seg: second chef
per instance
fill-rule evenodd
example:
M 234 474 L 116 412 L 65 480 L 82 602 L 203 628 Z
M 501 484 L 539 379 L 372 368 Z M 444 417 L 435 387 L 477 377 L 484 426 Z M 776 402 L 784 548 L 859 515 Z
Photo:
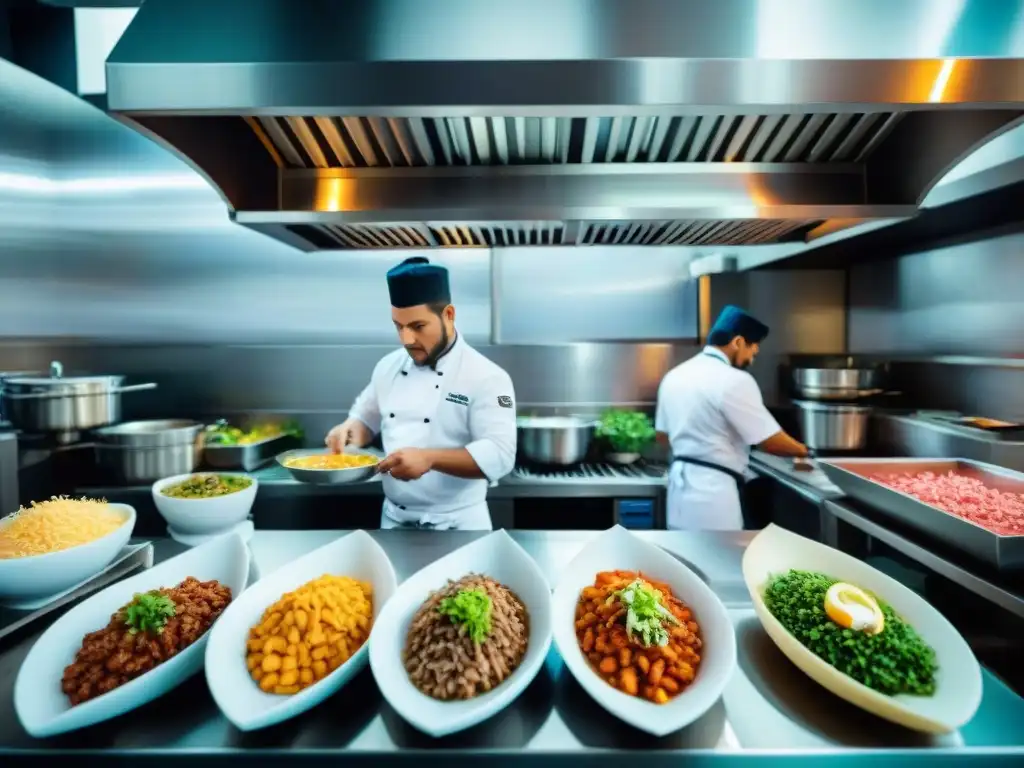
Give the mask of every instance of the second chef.
M 381 528 L 407 527 L 441 529 L 490 530 L 492 526 L 486 499 L 488 483 L 509 474 L 515 463 L 517 437 L 514 394 L 511 379 L 504 370 L 468 345 L 455 328 L 455 309 L 451 302 L 448 271 L 422 257 L 411 257 L 387 272 L 393 322 L 403 347 L 385 356 L 375 367 L 369 385 L 358 395 L 347 420 L 330 431 L 325 441 L 332 451 L 368 445 L 379 432 L 387 456 L 377 467 L 383 475 L 385 498 L 381 520 Z

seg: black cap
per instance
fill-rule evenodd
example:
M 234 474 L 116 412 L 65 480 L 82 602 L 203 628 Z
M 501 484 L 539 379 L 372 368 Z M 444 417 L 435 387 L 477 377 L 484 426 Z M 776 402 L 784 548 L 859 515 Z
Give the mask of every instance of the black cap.
M 448 269 L 432 264 L 425 257 L 417 256 L 408 258 L 387 272 L 388 287 L 392 306 L 396 308 L 406 308 L 426 304 L 442 303 L 447 304 L 451 303 Z
M 728 344 L 734 337 L 739 336 L 750 343 L 760 343 L 769 335 L 769 327 L 735 305 L 727 305 L 721 312 L 714 324 L 708 336 L 708 343 L 717 346 Z

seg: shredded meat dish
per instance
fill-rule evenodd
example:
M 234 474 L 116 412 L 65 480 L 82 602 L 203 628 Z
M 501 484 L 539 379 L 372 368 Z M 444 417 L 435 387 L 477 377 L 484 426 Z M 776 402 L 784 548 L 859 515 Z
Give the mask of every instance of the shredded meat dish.
M 413 684 L 425 694 L 440 700 L 469 699 L 493 689 L 513 673 L 525 657 L 529 636 L 529 618 L 524 604 L 510 589 L 486 576 L 470 574 L 433 594 L 418 610 L 411 621 L 403 656 L 405 668 Z M 467 590 L 481 590 L 491 599 L 491 630 L 482 643 L 474 642 L 465 629 L 452 622 L 439 608 L 441 601 Z
M 979 478 L 962 475 L 952 472 L 941 475 L 931 472 L 905 473 L 873 478 L 877 482 L 912 496 L 925 503 L 983 527 L 999 535 L 1024 535 L 1024 494 L 987 487 Z
M 136 678 L 174 656 L 198 640 L 225 609 L 232 599 L 231 588 L 214 581 L 201 582 L 190 576 L 177 586 L 157 590 L 174 603 L 174 615 L 168 618 L 161 631 L 154 633 L 143 631 L 133 633 L 125 620 L 125 607 L 114 613 L 106 627 L 86 635 L 75 659 L 64 671 L 61 686 L 73 706 L 106 693 Z

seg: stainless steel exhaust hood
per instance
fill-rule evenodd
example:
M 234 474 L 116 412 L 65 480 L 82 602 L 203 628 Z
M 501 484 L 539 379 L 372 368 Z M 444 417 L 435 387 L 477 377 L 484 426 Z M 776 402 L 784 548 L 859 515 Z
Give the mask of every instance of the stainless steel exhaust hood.
M 805 240 L 869 219 L 912 216 L 932 185 L 973 149 L 1020 121 L 1024 110 L 1024 2 L 905 0 L 630 0 L 376 0 L 372 3 L 283 0 L 146 0 L 107 61 L 108 107 L 120 118 L 184 157 L 220 190 L 236 221 L 305 249 L 617 244 L 728 246 Z

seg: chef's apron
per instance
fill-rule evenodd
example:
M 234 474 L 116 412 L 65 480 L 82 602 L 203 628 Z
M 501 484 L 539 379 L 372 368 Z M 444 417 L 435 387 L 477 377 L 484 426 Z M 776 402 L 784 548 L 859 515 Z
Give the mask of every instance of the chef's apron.
M 385 499 L 382 509 L 380 529 L 459 530 L 493 530 L 493 526 L 486 502 L 457 510 L 441 514 L 433 514 L 426 512 L 410 514 L 408 509 L 402 510 L 393 505 L 389 515 L 389 501 Z
M 486 501 L 459 506 L 438 498 L 438 503 L 417 505 L 403 504 L 388 498 L 388 487 L 396 484 L 421 481 L 403 481 L 385 476 L 382 480 L 384 484 L 385 500 L 382 508 L 380 525 L 382 529 L 405 528 L 440 530 L 493 530 Z M 410 375 L 411 360 L 400 369 L 386 395 L 381 399 L 380 410 L 392 417 L 397 413 L 403 420 L 392 427 L 386 420 L 382 429 L 398 429 L 400 433 L 388 435 L 395 444 L 391 447 L 392 451 L 404 448 L 427 448 L 439 444 L 433 437 L 442 424 L 437 415 L 446 391 L 436 386 L 426 390 L 426 396 L 419 392 L 414 396 L 395 391 L 395 383 Z M 461 357 L 456 367 L 445 369 L 449 381 L 457 380 L 461 364 Z M 418 400 L 417 404 L 410 409 L 409 402 Z
M 676 522 L 676 528 L 688 530 L 742 530 L 744 522 L 743 501 L 743 491 L 746 480 L 743 474 L 722 465 L 695 457 L 673 456 L 670 468 L 667 495 L 667 520 L 669 528 Z M 697 499 L 691 493 L 691 501 L 687 504 L 686 493 L 685 465 L 701 467 L 728 477 L 735 487 L 735 497 L 731 494 L 732 489 L 727 487 L 713 497 L 705 491 L 705 499 Z M 704 354 L 724 364 L 729 365 L 717 355 Z

